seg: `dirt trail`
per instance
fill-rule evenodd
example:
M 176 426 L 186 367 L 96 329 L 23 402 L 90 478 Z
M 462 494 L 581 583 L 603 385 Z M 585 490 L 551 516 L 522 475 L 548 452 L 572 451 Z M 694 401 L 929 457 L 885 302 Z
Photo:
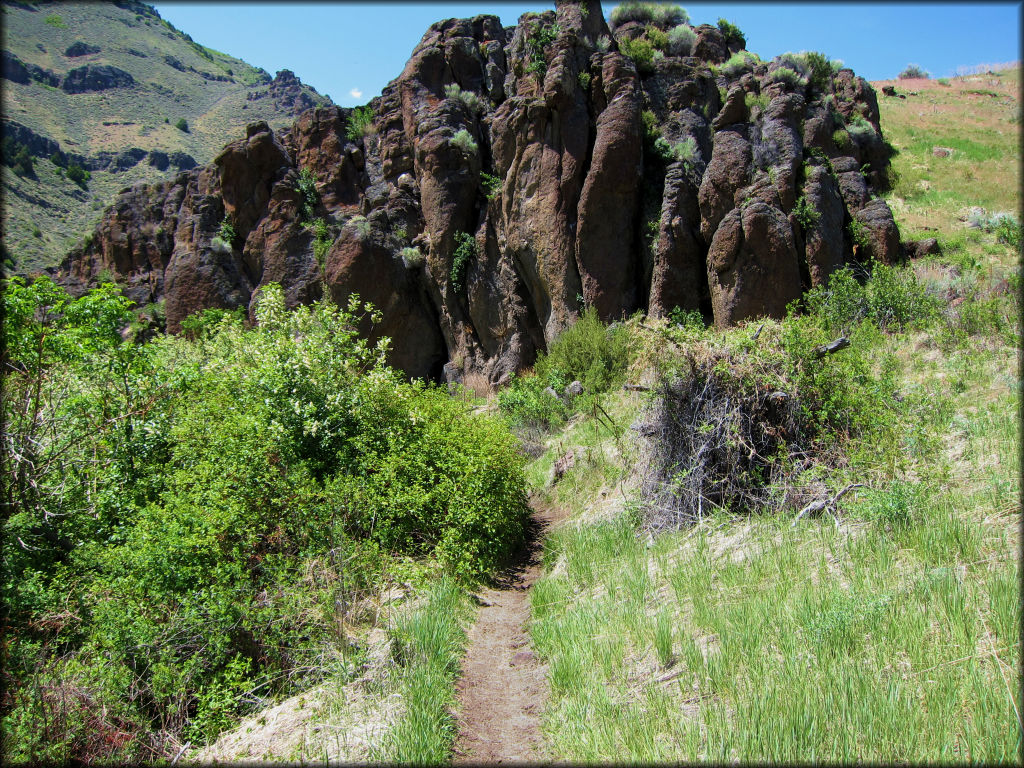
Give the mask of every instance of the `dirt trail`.
M 534 514 L 524 547 L 493 587 L 480 592 L 481 606 L 477 620 L 470 632 L 467 652 L 463 662 L 462 676 L 457 685 L 460 708 L 459 733 L 455 745 L 455 764 L 545 761 L 540 730 L 540 715 L 547 696 L 546 667 L 531 651 L 527 626 L 530 613 L 529 590 L 540 574 L 541 545 L 543 534 L 556 521 L 552 511 L 531 504 Z

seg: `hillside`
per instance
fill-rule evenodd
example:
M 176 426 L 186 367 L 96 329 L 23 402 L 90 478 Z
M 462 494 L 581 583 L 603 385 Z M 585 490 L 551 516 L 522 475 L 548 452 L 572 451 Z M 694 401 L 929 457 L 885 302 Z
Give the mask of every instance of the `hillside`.
M 210 161 L 224 144 L 242 134 L 247 123 L 263 119 L 276 128 L 288 126 L 300 111 L 330 102 L 285 71 L 276 78 L 231 56 L 204 47 L 162 19 L 152 7 L 138 2 L 96 3 L 3 3 L 3 136 L 28 148 L 35 161 L 32 175 L 15 173 L 8 161 L 4 166 L 4 245 L 16 261 L 16 272 L 24 274 L 54 265 L 90 229 L 117 192 L 139 181 L 153 181 Z M 90 172 L 90 180 L 78 184 L 67 178 L 66 167 L 72 162 Z M 50 161 L 56 151 L 63 153 L 62 168 Z

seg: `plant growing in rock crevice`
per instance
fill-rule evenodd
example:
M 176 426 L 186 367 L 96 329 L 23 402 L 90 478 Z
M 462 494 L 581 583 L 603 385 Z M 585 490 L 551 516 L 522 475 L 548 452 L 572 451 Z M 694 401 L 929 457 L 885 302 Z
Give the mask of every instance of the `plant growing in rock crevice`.
M 471 261 L 477 257 L 477 246 L 476 241 L 472 234 L 464 232 L 458 232 L 455 236 L 456 246 L 453 256 L 449 276 L 453 287 L 456 292 L 461 294 L 465 288 L 465 281 Z

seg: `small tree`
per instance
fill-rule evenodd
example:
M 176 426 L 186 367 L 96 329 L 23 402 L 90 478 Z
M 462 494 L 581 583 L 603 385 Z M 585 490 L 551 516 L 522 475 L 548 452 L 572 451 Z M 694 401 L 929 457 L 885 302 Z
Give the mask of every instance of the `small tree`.
M 899 79 L 926 79 L 930 77 L 929 73 L 916 64 L 909 64 L 898 76 Z
M 187 121 L 183 118 L 179 118 L 175 125 L 180 131 L 187 133 L 189 132 L 189 127 Z

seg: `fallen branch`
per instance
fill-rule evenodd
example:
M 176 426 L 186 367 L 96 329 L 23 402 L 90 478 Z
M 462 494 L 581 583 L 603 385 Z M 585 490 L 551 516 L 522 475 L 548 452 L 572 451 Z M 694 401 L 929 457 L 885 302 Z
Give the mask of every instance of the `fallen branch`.
M 813 516 L 820 513 L 829 507 L 834 507 L 841 498 L 851 490 L 855 488 L 864 487 L 864 483 L 851 483 L 830 498 L 814 501 L 804 507 L 798 514 L 792 523 L 791 527 L 795 526 L 797 522 L 806 515 Z
M 849 347 L 851 343 L 849 339 L 845 336 L 837 339 L 827 344 L 819 346 L 814 349 L 815 358 L 821 358 L 827 355 Z

